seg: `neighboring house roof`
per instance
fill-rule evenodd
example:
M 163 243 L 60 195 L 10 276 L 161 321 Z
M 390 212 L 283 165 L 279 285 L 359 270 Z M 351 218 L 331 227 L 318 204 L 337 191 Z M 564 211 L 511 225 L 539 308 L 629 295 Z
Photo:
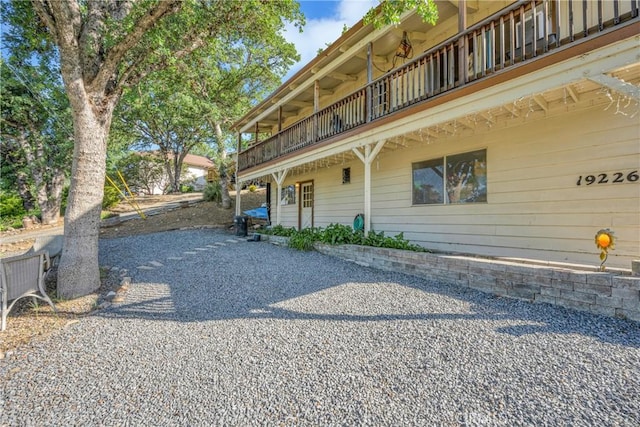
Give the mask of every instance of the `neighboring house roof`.
M 215 166 L 214 162 L 205 157 L 192 154 L 187 154 L 183 160 L 183 164 L 187 166 L 191 166 L 204 169 L 210 168 Z M 160 155 L 160 151 L 142 151 L 138 154 L 145 155 Z
M 191 166 L 203 168 L 207 168 L 214 167 L 214 163 L 206 157 L 191 154 L 187 154 L 183 160 L 183 164 Z

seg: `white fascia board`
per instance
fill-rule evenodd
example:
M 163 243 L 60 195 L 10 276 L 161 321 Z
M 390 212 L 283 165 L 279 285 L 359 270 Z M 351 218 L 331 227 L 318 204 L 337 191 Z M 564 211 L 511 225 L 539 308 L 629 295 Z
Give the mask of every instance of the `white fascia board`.
M 637 48 L 640 35 L 554 65 L 539 71 L 510 80 L 475 93 L 392 122 L 363 132 L 330 145 L 324 146 L 303 155 L 279 162 L 241 177 L 242 180 L 256 179 L 277 170 L 295 167 L 372 143 L 463 117 L 508 104 L 522 97 L 527 97 L 607 73 L 617 69 L 640 62 Z

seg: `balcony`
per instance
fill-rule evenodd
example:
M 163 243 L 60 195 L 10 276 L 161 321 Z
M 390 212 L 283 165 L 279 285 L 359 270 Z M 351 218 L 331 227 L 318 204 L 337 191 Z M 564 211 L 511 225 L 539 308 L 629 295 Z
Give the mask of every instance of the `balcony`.
M 343 98 L 297 122 L 263 141 L 258 141 L 238 154 L 238 170 L 242 172 L 318 144 L 337 140 L 353 131 L 376 123 L 397 113 L 445 94 L 529 63 L 536 67 L 535 62 L 573 45 L 577 45 L 639 20 L 639 0 L 599 2 L 537 0 L 539 1 L 519 1 L 424 52 L 409 62 L 381 76 Z

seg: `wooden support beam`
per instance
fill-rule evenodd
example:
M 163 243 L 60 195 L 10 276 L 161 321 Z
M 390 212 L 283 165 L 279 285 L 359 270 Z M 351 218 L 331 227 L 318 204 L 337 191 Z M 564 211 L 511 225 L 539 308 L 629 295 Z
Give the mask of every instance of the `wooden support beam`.
M 238 161 L 239 154 L 242 149 L 242 134 L 238 132 L 238 138 L 236 156 L 235 154 L 236 160 L 235 164 L 236 172 L 235 170 L 236 178 L 236 199 L 235 210 L 236 216 L 240 215 L 241 211 L 241 182 L 238 177 L 239 176 Z
M 476 125 L 465 118 L 456 118 L 457 122 L 469 129 L 474 130 L 476 127 Z
M 289 170 L 290 169 L 287 168 L 271 174 L 275 180 L 277 187 L 276 199 L 277 203 L 276 208 L 276 225 L 280 225 L 281 215 L 281 199 L 280 201 L 282 185 L 286 177 Z
M 319 109 L 320 87 L 319 80 L 315 80 L 314 83 L 314 110 L 313 108 L 314 113 L 318 113 Z
M 495 118 L 487 112 L 480 112 L 479 115 L 488 122 L 492 124 L 495 123 Z
M 466 37 L 461 37 L 459 42 L 458 51 L 458 72 L 463 83 L 468 81 L 469 62 L 468 55 L 469 48 L 466 45 Z M 463 33 L 467 27 L 467 21 L 466 0 L 458 0 L 458 32 Z
M 386 140 L 383 140 L 376 143 L 375 147 L 372 148 L 372 144 L 368 144 L 364 146 L 364 152 L 361 152 L 359 148 L 353 148 L 352 151 L 364 164 L 364 232 L 366 236 L 371 228 L 371 163 L 379 153 L 385 144 Z
M 402 135 L 405 137 L 405 138 L 411 141 L 418 142 L 422 142 L 422 137 L 421 139 L 420 135 L 417 135 L 413 132 Z M 396 145 L 406 147 L 406 145 L 404 145 L 398 142 L 395 142 Z
M 566 88 L 567 92 L 574 102 L 574 103 L 578 103 L 579 101 L 579 95 L 572 85 L 568 85 Z
M 533 98 L 534 102 L 538 105 L 546 112 L 548 111 L 548 103 L 544 98 L 542 95 L 538 94 L 539 95 L 534 95 Z
M 505 105 L 503 108 L 514 117 L 519 117 L 520 113 L 520 110 L 517 108 L 518 107 Z
M 328 77 L 343 81 L 357 81 L 357 77 L 352 75 L 345 74 L 337 72 L 332 72 L 328 74 Z
M 629 97 L 635 100 L 640 100 L 640 87 L 634 85 L 623 81 L 619 79 L 606 74 L 601 74 L 597 75 L 588 77 L 588 79 L 598 84 L 614 91 L 624 96 Z
M 311 101 L 305 101 L 291 100 L 286 103 L 286 104 L 301 108 L 305 108 L 310 107 L 313 105 Z

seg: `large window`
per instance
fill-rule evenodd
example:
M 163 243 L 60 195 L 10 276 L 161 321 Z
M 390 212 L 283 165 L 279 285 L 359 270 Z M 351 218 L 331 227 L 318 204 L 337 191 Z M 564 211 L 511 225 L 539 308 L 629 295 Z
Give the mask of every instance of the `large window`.
M 412 198 L 413 204 L 433 204 L 474 203 L 487 201 L 486 158 L 486 149 L 419 162 L 412 165 L 413 177 L 413 193 Z

